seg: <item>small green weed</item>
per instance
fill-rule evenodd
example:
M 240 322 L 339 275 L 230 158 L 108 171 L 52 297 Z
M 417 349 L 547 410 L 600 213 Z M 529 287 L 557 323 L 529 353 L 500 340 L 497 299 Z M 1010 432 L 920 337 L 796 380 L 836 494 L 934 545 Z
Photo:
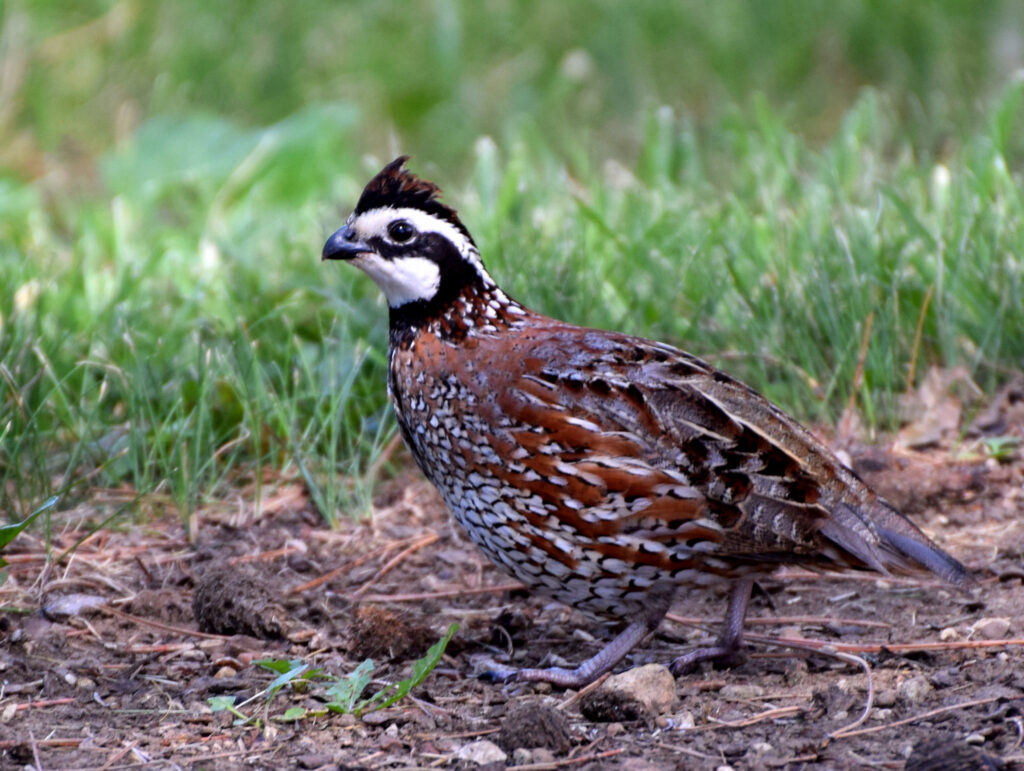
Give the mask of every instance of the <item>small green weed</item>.
M 4 568 L 7 564 L 2 555 L 3 549 L 8 545 L 37 518 L 54 507 L 59 499 L 58 496 L 52 496 L 21 521 L 0 527 L 0 568 Z M 7 571 L 0 569 L 0 587 L 4 584 L 7 578 Z
M 1021 438 L 1014 436 L 996 436 L 992 437 L 988 437 L 982 440 L 982 446 L 986 456 L 1001 462 L 1011 461 L 1016 455 L 1021 443 Z
M 427 651 L 425 655 L 413 663 L 410 676 L 396 683 L 388 684 L 367 698 L 362 697 L 364 690 L 371 684 L 374 662 L 370 659 L 363 660 L 351 673 L 336 677 L 319 668 L 314 668 L 298 659 L 286 660 L 260 660 L 255 663 L 279 675 L 262 692 L 237 705 L 233 696 L 210 697 L 208 702 L 212 711 L 228 711 L 236 717 L 235 725 L 259 724 L 259 718 L 245 714 L 242 709 L 264 694 L 267 711 L 275 695 L 287 685 L 298 691 L 326 685 L 324 692 L 327 700 L 323 709 L 308 709 L 301 707 L 291 707 L 271 719 L 282 721 L 295 721 L 310 717 L 322 716 L 332 712 L 358 716 L 385 708 L 401 700 L 426 679 L 440 661 L 448 644 L 458 629 L 458 624 L 451 624 L 444 636 Z

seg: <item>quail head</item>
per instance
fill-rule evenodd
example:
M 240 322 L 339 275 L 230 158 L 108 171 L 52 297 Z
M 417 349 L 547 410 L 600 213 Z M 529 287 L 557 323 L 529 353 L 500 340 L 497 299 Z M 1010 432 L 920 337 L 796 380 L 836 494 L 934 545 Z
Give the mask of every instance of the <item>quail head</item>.
M 532 589 L 593 616 L 625 622 L 624 631 L 578 668 L 521 669 L 492 673 L 497 679 L 544 681 L 579 688 L 609 670 L 659 625 L 677 592 L 731 581 L 730 599 L 721 636 L 715 645 L 694 650 L 671 662 L 675 673 L 708 659 L 730 660 L 738 651 L 753 579 L 787 563 L 827 571 L 858 569 L 884 574 L 929 571 L 956 585 L 968 583 L 967 570 L 870 488 L 800 424 L 744 384 L 680 349 L 639 337 L 584 328 L 541 315 L 505 295 L 485 268 L 472 236 L 452 208 L 439 201 L 439 187 L 411 174 L 400 156 L 368 183 L 347 223 L 327 240 L 322 258 L 349 261 L 369 275 L 385 294 L 389 309 L 388 391 L 403 438 L 420 469 L 439 491 L 451 513 L 491 561 Z

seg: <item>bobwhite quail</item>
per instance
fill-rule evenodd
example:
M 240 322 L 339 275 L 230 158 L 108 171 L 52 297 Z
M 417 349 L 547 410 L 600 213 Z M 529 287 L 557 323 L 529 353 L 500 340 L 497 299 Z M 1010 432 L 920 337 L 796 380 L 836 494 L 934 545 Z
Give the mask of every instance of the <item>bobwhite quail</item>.
M 628 335 L 579 327 L 535 313 L 506 295 L 486 270 L 473 239 L 453 209 L 439 201 L 439 187 L 410 174 L 400 156 L 368 183 L 347 223 L 327 240 L 322 257 L 349 261 L 369 275 L 385 294 L 389 307 L 388 391 L 403 437 L 417 463 L 470 537 L 495 564 L 534 590 L 597 617 L 630 622 L 618 636 L 577 668 L 526 669 L 497 673 L 499 680 L 537 680 L 577 688 L 609 670 L 659 625 L 679 588 L 733 582 L 724 627 L 718 644 L 691 652 L 671 662 L 677 674 L 708 658 L 731 659 L 738 650 L 753 579 L 787 563 L 823 570 L 864 569 L 886 574 L 928 570 L 957 585 L 968 583 L 968 571 L 871 489 L 802 426 L 751 389 L 698 358 L 668 345 Z

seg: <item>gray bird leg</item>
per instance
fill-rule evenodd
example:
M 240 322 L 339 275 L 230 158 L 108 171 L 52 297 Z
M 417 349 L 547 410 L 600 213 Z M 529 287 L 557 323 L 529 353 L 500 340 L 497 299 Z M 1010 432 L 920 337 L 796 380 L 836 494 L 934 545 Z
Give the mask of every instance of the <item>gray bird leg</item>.
M 729 601 L 720 637 L 716 645 L 697 649 L 674 659 L 669 666 L 671 673 L 676 676 L 693 671 L 700 662 L 712 660 L 728 666 L 736 665 L 742 659 L 741 650 L 744 622 L 747 611 L 753 584 L 753 578 L 739 578 L 733 585 L 730 591 Z
M 596 654 L 573 669 L 557 667 L 494 671 L 485 673 L 484 679 L 500 682 L 547 682 L 565 688 L 580 688 L 592 682 L 610 670 L 660 625 L 669 608 L 676 588 L 670 584 L 660 583 L 651 588 L 646 597 L 641 617 L 631 623 Z

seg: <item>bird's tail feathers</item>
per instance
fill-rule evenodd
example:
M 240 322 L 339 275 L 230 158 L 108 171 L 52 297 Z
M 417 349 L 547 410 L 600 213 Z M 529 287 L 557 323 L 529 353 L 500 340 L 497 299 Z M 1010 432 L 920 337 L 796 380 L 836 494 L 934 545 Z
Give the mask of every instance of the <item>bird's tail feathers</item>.
M 820 534 L 840 547 L 868 568 L 883 573 L 909 573 L 924 568 L 950 583 L 962 587 L 970 586 L 972 580 L 967 568 L 936 545 L 912 522 L 883 500 L 879 500 L 867 517 L 861 509 L 843 504 L 821 528 Z

